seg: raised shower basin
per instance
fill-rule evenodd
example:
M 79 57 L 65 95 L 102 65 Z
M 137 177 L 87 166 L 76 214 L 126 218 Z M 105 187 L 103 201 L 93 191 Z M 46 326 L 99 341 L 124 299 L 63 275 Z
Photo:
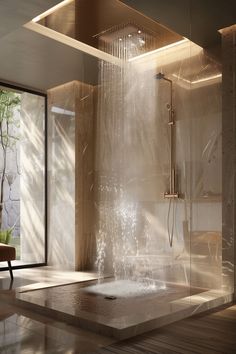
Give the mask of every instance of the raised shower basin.
M 165 285 L 161 282 L 157 282 L 152 286 L 146 287 L 142 284 L 131 281 L 114 281 L 114 279 L 107 279 L 99 284 L 95 281 L 83 282 L 32 291 L 21 292 L 16 295 L 18 304 L 52 317 L 83 328 L 91 330 L 104 335 L 120 338 L 127 338 L 142 333 L 146 332 L 190 315 L 194 311 L 199 307 L 199 303 L 192 307 L 191 304 L 190 288 L 187 286 L 181 286 L 170 283 Z M 196 294 L 201 295 L 201 302 L 203 294 L 208 294 L 202 289 L 191 289 L 191 294 Z

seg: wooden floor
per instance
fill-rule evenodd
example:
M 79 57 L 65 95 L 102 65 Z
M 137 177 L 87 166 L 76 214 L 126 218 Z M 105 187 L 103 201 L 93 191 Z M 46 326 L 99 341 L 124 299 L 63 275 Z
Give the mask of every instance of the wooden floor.
M 162 328 L 134 338 L 111 345 L 96 352 L 102 354 L 124 354 L 128 353 L 133 354 L 140 354 L 142 353 L 149 354 L 153 353 L 158 354 L 172 354 L 176 353 L 187 354 L 195 353 L 208 354 L 215 354 L 219 353 L 228 354 L 236 354 L 236 305 L 226 308 L 219 311 L 197 316 L 180 321 Z

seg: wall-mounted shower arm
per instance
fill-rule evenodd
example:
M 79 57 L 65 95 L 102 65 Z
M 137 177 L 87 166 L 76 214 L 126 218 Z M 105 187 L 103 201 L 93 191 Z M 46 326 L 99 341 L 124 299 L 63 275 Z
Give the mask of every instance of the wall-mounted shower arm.
M 178 198 L 179 196 L 178 192 L 175 191 L 176 183 L 176 173 L 174 157 L 174 133 L 175 117 L 175 113 L 173 107 L 173 82 L 162 73 L 158 73 L 155 77 L 159 80 L 163 79 L 163 80 L 167 81 L 170 85 L 170 103 L 167 107 L 167 108 L 169 112 L 169 118 L 168 123 L 170 130 L 170 169 L 169 174 L 170 178 L 169 191 L 164 193 L 164 197 L 167 198 Z

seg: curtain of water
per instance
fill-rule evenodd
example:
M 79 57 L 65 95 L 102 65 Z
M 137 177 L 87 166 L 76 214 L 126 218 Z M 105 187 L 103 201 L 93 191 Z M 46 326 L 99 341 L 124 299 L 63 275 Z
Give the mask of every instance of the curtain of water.
M 116 279 L 123 279 L 140 280 L 149 282 L 153 280 L 152 269 L 149 258 L 152 233 L 145 208 L 150 194 L 146 191 L 147 168 L 155 173 L 157 144 L 156 131 L 156 91 L 157 87 L 153 70 L 142 72 L 136 63 L 128 60 L 147 51 L 151 44 L 150 36 L 138 32 L 117 38 L 113 41 L 106 41 L 100 40 L 100 48 L 121 59 L 122 65 L 118 66 L 105 62 L 100 62 L 100 85 L 98 91 L 98 100 L 96 148 L 96 157 L 97 195 L 96 199 L 97 219 L 96 235 L 97 245 L 97 258 L 96 263 L 99 274 L 99 278 L 103 278 L 105 273 L 113 273 Z

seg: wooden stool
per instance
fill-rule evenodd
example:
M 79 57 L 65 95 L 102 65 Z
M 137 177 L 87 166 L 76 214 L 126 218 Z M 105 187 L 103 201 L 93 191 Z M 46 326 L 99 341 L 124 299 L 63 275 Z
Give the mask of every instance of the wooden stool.
M 8 263 L 9 270 L 11 279 L 13 280 L 13 274 L 11 265 L 11 261 L 16 259 L 16 252 L 14 247 L 12 246 L 7 245 L 2 243 L 0 243 L 0 262 L 5 261 L 9 262 Z

